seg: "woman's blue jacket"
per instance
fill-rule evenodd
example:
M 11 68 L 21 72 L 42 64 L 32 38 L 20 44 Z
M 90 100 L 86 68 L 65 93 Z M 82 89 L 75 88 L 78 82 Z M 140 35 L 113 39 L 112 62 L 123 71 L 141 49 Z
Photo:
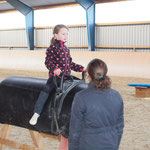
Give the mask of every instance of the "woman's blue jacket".
M 73 102 L 71 116 L 70 124 L 69 141 L 69 150 L 118 150 L 123 131 L 124 125 L 124 114 L 123 101 L 119 93 L 115 90 L 111 88 L 110 88 L 106 90 L 101 90 L 97 89 L 90 83 L 87 89 L 81 91 L 76 94 Z

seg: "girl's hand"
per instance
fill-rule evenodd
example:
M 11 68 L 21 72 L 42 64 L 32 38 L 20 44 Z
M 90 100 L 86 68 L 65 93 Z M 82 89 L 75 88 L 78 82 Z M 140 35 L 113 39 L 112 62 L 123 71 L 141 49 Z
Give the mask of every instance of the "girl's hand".
M 56 69 L 54 72 L 54 76 L 55 75 L 59 76 L 60 75 L 62 71 L 60 69 Z

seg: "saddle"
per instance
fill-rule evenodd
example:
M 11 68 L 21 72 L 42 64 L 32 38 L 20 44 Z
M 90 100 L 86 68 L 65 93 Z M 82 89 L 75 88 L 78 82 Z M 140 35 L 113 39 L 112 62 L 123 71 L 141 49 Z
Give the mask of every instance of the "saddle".
M 80 79 L 70 75 L 64 74 L 62 74 L 61 79 L 61 83 L 59 87 L 57 84 L 56 77 L 54 77 L 54 81 L 56 88 L 54 99 L 52 101 L 51 105 L 50 109 L 51 107 L 51 111 L 53 118 L 51 124 L 51 132 L 54 134 L 62 134 L 64 135 L 63 136 L 67 137 L 69 136 L 65 134 L 65 135 L 63 134 L 61 129 L 59 124 L 60 118 L 60 113 L 64 113 L 62 111 L 63 104 L 66 97 L 70 91 L 78 85 L 83 83 L 85 82 L 84 75 L 83 73 L 82 76 L 82 80 L 80 80 Z M 67 80 L 64 81 L 64 78 L 67 77 Z

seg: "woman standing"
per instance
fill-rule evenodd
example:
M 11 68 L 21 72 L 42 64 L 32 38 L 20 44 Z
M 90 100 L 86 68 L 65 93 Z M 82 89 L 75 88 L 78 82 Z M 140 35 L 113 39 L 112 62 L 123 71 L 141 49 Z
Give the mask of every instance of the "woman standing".
M 107 66 L 104 61 L 98 59 L 94 59 L 87 65 L 87 76 L 90 81 L 88 88 L 82 91 L 78 92 L 75 96 L 72 107 L 71 118 L 70 122 L 69 143 L 69 150 L 118 150 L 123 131 L 124 124 L 123 101 L 119 93 L 115 90 L 111 88 L 111 81 L 107 74 Z

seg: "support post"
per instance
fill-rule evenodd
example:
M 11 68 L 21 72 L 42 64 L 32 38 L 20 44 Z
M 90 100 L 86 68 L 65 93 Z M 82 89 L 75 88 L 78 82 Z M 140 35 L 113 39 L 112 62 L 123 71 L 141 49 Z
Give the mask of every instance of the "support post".
M 88 41 L 88 46 L 90 51 L 95 51 L 95 4 L 93 0 L 76 0 L 76 2 L 80 4 L 86 11 L 87 25 Z
M 9 138 L 9 134 L 12 127 L 12 125 L 4 124 L 2 124 L 2 127 L 0 131 L 0 150 L 5 150 L 5 146 L 8 146 L 12 148 L 24 150 L 44 150 L 43 142 L 42 140 L 42 136 L 40 135 L 41 134 L 35 131 L 29 130 L 34 146 L 29 145 L 16 142 L 8 139 Z

